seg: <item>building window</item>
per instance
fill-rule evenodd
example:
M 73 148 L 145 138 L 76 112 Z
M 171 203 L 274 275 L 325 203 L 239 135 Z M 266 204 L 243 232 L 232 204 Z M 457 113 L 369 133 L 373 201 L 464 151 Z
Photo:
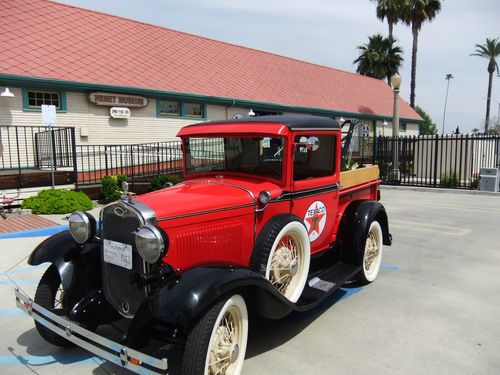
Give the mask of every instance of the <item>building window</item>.
M 38 91 L 32 91 L 28 90 L 28 102 L 29 108 L 34 109 L 40 109 L 42 104 L 49 105 L 55 105 L 56 109 L 60 109 L 60 95 L 58 92 Z
M 42 105 L 54 105 L 57 111 L 66 111 L 66 104 L 64 92 L 48 90 L 34 89 L 23 89 L 23 110 L 29 110 L 40 111 Z
M 262 116 L 278 115 L 282 115 L 282 113 L 280 112 L 261 111 L 256 110 L 253 112 L 255 113 L 255 117 Z
M 205 110 L 205 105 L 200 103 L 192 103 L 176 101 L 168 100 L 157 100 L 157 112 L 158 116 L 185 117 L 189 117 L 202 118 L 206 117 Z
M 400 123 L 399 126 L 399 131 L 402 132 L 406 132 L 407 130 L 407 124 L 403 122 L 404 123 Z
M 203 106 L 202 104 L 190 103 L 184 103 L 183 108 L 183 116 L 192 117 L 203 117 Z
M 165 101 L 161 100 L 163 101 L 159 101 L 159 114 L 163 116 L 180 116 L 180 103 L 175 101 Z

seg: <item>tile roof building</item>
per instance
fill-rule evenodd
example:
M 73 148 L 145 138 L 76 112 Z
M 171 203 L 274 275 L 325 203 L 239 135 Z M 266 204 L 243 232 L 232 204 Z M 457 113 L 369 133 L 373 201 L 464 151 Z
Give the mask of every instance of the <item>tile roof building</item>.
M 8 86 L 17 97 L 13 99 L 0 98 L 0 125 L 41 124 L 40 103 L 56 104 L 58 108 L 58 125 L 80 128 L 78 143 L 141 142 L 174 137 L 178 129 L 185 124 L 206 119 L 213 120 L 247 114 L 251 108 L 258 113 L 307 113 L 338 117 L 356 117 L 369 123 L 372 132 L 382 128 L 382 122 L 392 119 L 393 95 L 391 88 L 383 81 L 262 51 L 214 40 L 140 22 L 45 0 L 3 0 L 0 9 L 0 51 L 0 88 Z M 130 106 L 130 117 L 124 120 L 110 117 L 109 106 L 95 104 L 95 93 L 109 93 L 127 97 L 118 100 L 133 101 L 135 96 L 148 99 L 146 105 Z M 418 132 L 419 115 L 404 101 L 400 99 L 400 116 L 408 131 Z

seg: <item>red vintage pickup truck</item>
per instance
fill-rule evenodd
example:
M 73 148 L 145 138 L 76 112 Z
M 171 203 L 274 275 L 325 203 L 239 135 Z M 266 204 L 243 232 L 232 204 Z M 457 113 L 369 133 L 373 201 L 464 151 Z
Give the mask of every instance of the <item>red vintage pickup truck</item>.
M 378 201 L 379 191 L 378 167 L 373 166 L 342 172 L 343 159 L 341 127 L 335 120 L 313 116 L 269 116 L 226 121 L 202 123 L 184 127 L 177 135 L 182 139 L 184 171 L 184 182 L 152 193 L 133 197 L 125 190 L 121 200 L 103 208 L 98 221 L 86 212 L 74 212 L 69 219 L 70 230 L 56 235 L 44 241 L 31 254 L 28 264 L 52 263 L 41 279 L 33 300 L 16 288 L 17 305 L 32 316 L 40 335 L 50 343 L 61 346 L 78 345 L 110 361 L 138 373 L 168 373 L 168 355 L 149 348 L 170 346 L 183 349 L 182 374 L 239 374 L 242 369 L 247 342 L 249 309 L 267 318 L 278 319 L 294 310 L 305 311 L 316 306 L 347 281 L 372 282 L 380 270 L 383 246 L 391 243 L 386 212 Z M 123 339 L 114 341 L 95 331 L 100 325 L 111 324 L 123 327 Z

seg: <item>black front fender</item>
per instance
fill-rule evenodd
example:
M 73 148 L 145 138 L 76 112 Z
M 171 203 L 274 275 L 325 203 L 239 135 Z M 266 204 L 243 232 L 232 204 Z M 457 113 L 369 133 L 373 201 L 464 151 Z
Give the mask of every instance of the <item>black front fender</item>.
M 187 328 L 204 312 L 215 302 L 224 296 L 239 293 L 243 295 L 249 308 L 258 310 L 259 313 L 271 318 L 279 318 L 293 310 L 294 306 L 273 287 L 270 282 L 261 275 L 246 268 L 216 267 L 197 267 L 183 273 L 174 279 L 169 281 L 148 298 L 147 302 L 152 315 L 157 319 L 170 324 Z
M 68 229 L 48 238 L 41 243 L 33 250 L 28 259 L 28 264 L 33 265 L 38 265 L 48 262 L 53 264 L 58 270 L 63 288 L 65 292 L 65 301 L 69 303 L 75 303 L 87 293 L 93 290 L 97 289 L 101 286 L 100 265 L 100 259 L 99 255 L 100 243 L 96 241 L 86 243 L 82 245 L 75 243 Z
M 74 272 L 74 262 L 64 260 L 71 254 L 80 251 L 80 246 L 73 239 L 68 229 L 67 230 L 56 234 L 48 238 L 41 243 L 33 250 L 28 259 L 28 264 L 33 265 L 39 265 L 48 262 L 53 264 L 58 269 L 64 290 L 68 290 L 71 286 L 72 276 Z

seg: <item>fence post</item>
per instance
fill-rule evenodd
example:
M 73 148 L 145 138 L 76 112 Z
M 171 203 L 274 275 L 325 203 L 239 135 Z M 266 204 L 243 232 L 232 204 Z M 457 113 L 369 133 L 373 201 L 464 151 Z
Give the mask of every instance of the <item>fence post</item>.
M 439 142 L 439 136 L 437 133 L 436 136 L 435 146 L 434 153 L 434 177 L 433 186 L 436 187 L 437 183 L 437 172 L 438 156 L 438 152 L 439 146 L 438 148 Z
M 108 176 L 108 156 L 107 145 L 104 146 L 105 160 L 105 166 L 106 176 Z
M 15 126 L 16 144 L 17 153 L 18 165 L 18 173 L 19 187 L 22 188 L 23 186 L 22 170 L 21 166 L 20 151 L 19 145 L 18 128 L 19 127 Z M 10 149 L 10 145 L 9 143 L 9 147 Z
M 134 164 L 133 145 L 130 145 L 130 149 L 131 165 L 131 173 L 132 191 L 135 191 L 135 187 L 134 170 Z
M 158 141 L 157 146 L 156 154 L 157 156 L 157 175 L 160 175 L 160 144 Z
M 75 184 L 75 189 L 78 190 L 78 172 L 77 153 L 76 140 L 75 129 L 76 128 L 72 127 L 70 132 L 71 136 L 72 150 L 72 155 L 73 165 Z

